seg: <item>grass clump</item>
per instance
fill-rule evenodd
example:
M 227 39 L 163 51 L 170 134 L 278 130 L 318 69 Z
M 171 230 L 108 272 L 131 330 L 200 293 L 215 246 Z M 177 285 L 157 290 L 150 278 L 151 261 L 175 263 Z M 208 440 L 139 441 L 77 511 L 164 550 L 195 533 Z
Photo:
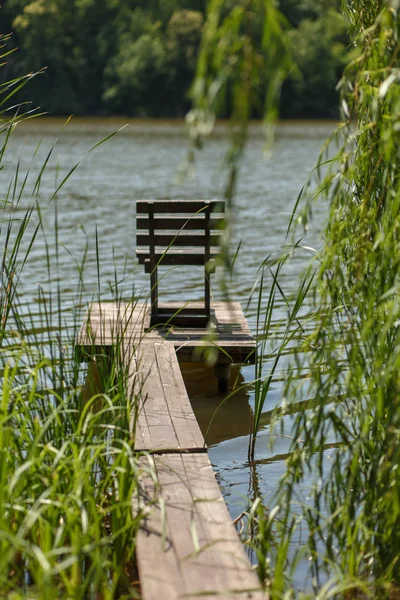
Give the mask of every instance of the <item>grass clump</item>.
M 127 393 L 124 368 L 99 356 L 88 372 L 96 375 L 83 390 L 83 370 L 74 360 L 73 344 L 63 323 L 61 293 L 53 269 L 50 248 L 46 245 L 48 279 L 53 290 L 48 293 L 39 288 L 39 308 L 33 313 L 29 305 L 19 302 L 21 274 L 37 237 L 43 228 L 38 200 L 41 177 L 48 164 L 52 148 L 31 189 L 29 173 L 22 174 L 19 162 L 2 197 L 3 208 L 0 227 L 1 258 L 0 319 L 0 370 L 2 375 L 0 406 L 0 598 L 50 600 L 55 598 L 107 600 L 139 596 L 134 557 L 136 533 L 141 516 L 140 510 L 132 511 L 132 499 L 138 491 L 140 466 L 134 453 L 128 423 L 136 400 Z M 0 159 L 3 167 L 12 131 L 18 123 L 35 115 L 35 111 L 26 112 L 21 104 L 8 109 L 12 97 L 30 76 L 0 85 L 1 124 L 2 141 Z M 82 302 L 84 258 L 78 269 L 79 279 L 77 303 Z M 75 166 L 57 187 L 52 200 L 74 171 Z M 23 209 L 21 199 L 30 196 L 29 208 Z M 54 232 L 57 248 L 55 260 L 58 269 L 57 223 Z
M 17 374 L 20 364 L 17 360 L 14 366 L 4 365 L 0 433 L 0 520 L 1 552 L 0 567 L 1 593 L 4 597 L 67 598 L 113 598 L 132 591 L 134 540 L 139 518 L 132 516 L 132 498 L 137 486 L 138 465 L 129 443 L 129 435 L 125 417 L 126 410 L 118 397 L 102 396 L 99 410 L 99 397 L 94 397 L 82 407 L 80 394 L 73 390 L 64 389 L 62 396 L 39 386 L 40 372 L 54 367 L 49 361 L 41 360 L 22 377 Z
M 400 206 L 398 163 L 400 99 L 398 82 L 400 18 L 398 3 L 375 0 L 343 2 L 343 10 L 349 21 L 358 56 L 348 67 L 340 83 L 343 121 L 321 155 L 316 173 L 317 190 L 310 198 L 325 195 L 330 201 L 330 211 L 322 248 L 312 266 L 314 282 L 307 297 L 312 309 L 312 330 L 298 349 L 298 362 L 308 361 L 310 379 L 300 383 L 289 375 L 284 398 L 298 401 L 316 398 L 312 409 L 298 413 L 291 433 L 293 441 L 285 475 L 276 498 L 276 509 L 260 517 L 268 522 L 260 528 L 264 580 L 275 599 L 299 594 L 291 587 L 297 569 L 309 574 L 307 586 L 314 592 L 309 597 L 327 598 L 394 597 L 400 585 L 400 495 L 399 326 L 400 320 L 399 287 L 400 259 L 398 238 Z M 307 222 L 312 204 L 312 199 L 301 216 L 302 223 Z M 296 543 L 301 529 L 306 531 L 301 548 Z M 326 451 L 329 441 L 338 446 Z
M 399 71 L 400 8 L 398 0 L 343 0 L 342 9 L 350 30 L 353 57 L 340 82 L 342 122 L 321 153 L 312 185 L 306 186 L 308 202 L 304 210 L 290 220 L 291 227 L 297 221 L 307 226 L 315 198 L 325 196 L 330 206 L 328 223 L 323 233 L 323 245 L 300 284 L 297 297 L 286 299 L 278 278 L 285 256 L 271 267 L 271 288 L 265 306 L 260 292 L 258 328 L 262 340 L 272 336 L 272 312 L 278 295 L 288 304 L 288 321 L 274 354 L 271 370 L 265 376 L 263 341 L 256 379 L 256 416 L 249 456 L 253 459 L 258 422 L 279 358 L 297 335 L 298 347 L 287 373 L 283 404 L 275 416 L 284 427 L 281 417 L 292 413 L 290 402 L 307 407 L 296 414 L 290 434 L 293 438 L 285 474 L 275 499 L 276 506 L 267 510 L 259 501 L 253 512 L 259 572 L 273 599 L 301 597 L 336 598 L 395 598 L 400 586 L 400 410 L 399 277 L 400 273 L 399 216 L 400 212 L 399 163 L 400 102 Z M 237 21 L 223 20 L 221 4 L 211 2 L 205 40 L 208 49 L 216 45 L 221 53 L 200 52 L 198 76 L 193 89 L 199 116 L 218 113 L 218 101 L 229 99 L 237 127 L 227 164 L 228 170 L 227 198 L 231 207 L 242 154 L 246 143 L 246 128 L 255 88 L 251 78 L 260 63 L 248 63 L 248 70 L 237 60 L 227 63 L 233 67 L 222 72 L 226 79 L 213 77 L 216 61 L 229 55 L 226 49 L 240 47 L 247 39 L 240 25 L 248 15 L 277 31 L 264 7 L 274 9 L 273 3 L 250 2 L 236 9 Z M 281 43 L 269 36 L 271 94 L 275 94 L 289 61 Z M 300 380 L 295 374 L 305 366 L 310 377 Z M 307 582 L 302 591 L 293 584 L 300 579 Z M 268 96 L 266 116 L 275 105 Z M 294 240 L 292 252 L 301 242 Z M 245 57 L 257 56 L 249 51 Z

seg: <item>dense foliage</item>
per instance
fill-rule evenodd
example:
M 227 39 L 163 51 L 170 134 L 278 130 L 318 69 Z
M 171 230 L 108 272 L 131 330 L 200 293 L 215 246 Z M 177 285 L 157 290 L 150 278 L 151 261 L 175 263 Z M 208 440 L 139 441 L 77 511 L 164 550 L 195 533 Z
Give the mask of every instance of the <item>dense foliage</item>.
M 260 538 L 262 576 L 270 584 L 273 598 L 283 598 L 286 579 L 294 575 L 298 559 L 308 565 L 315 598 L 397 598 L 400 585 L 400 422 L 399 401 L 400 325 L 399 283 L 400 279 L 399 210 L 399 134 L 400 128 L 399 47 L 400 25 L 399 2 L 394 0 L 348 0 L 343 6 L 351 27 L 350 32 L 359 53 L 346 69 L 341 85 L 342 123 L 320 158 L 320 166 L 310 187 L 309 202 L 300 221 L 307 222 L 310 206 L 316 197 L 326 197 L 330 204 L 329 223 L 323 233 L 324 243 L 300 288 L 297 304 L 305 286 L 310 288 L 307 329 L 311 329 L 299 350 L 296 366 L 306 367 L 309 377 L 301 382 L 288 372 L 285 399 L 279 411 L 290 412 L 290 402 L 304 401 L 308 410 L 301 411 L 294 421 L 292 451 L 276 502 L 276 508 L 262 524 Z M 295 547 L 301 529 L 308 531 L 300 548 Z
M 400 5 L 398 0 L 343 0 L 353 51 L 340 83 L 341 123 L 322 151 L 311 181 L 299 196 L 308 200 L 296 218 L 297 204 L 287 228 L 294 231 L 293 246 L 288 239 L 279 260 L 266 259 L 263 273 L 269 276 L 269 295 L 265 305 L 262 296 L 265 275 L 261 275 L 258 332 L 273 345 L 269 365 L 257 364 L 255 392 L 255 423 L 266 399 L 277 362 L 296 335 L 295 358 L 286 370 L 283 399 L 275 414 L 283 434 L 292 438 L 286 473 L 269 508 L 260 497 L 250 511 L 254 519 L 251 533 L 257 555 L 259 574 L 274 600 L 316 598 L 323 600 L 330 598 L 399 598 L 400 581 L 400 382 L 399 375 L 400 353 L 399 135 L 400 127 Z M 195 81 L 195 111 L 212 122 L 221 104 L 228 99 L 236 126 L 227 162 L 228 174 L 227 199 L 234 205 L 234 191 L 246 138 L 246 122 L 257 98 L 257 79 L 267 76 L 278 87 L 288 68 L 287 38 L 298 36 L 302 28 L 307 42 L 314 35 L 329 46 L 320 22 L 331 13 L 328 1 L 317 21 L 300 22 L 294 32 L 285 33 L 272 1 L 251 0 L 239 11 L 222 10 L 219 0 L 210 0 L 210 8 Z M 292 299 L 286 296 L 279 279 L 286 261 L 303 246 L 315 199 L 326 199 L 330 209 L 320 248 Z M 284 335 L 281 324 L 276 338 L 271 326 L 276 295 L 282 296 L 289 310 Z M 251 10 L 256 12 L 269 43 L 248 35 Z M 267 95 L 263 113 L 268 118 L 276 98 Z M 253 443 L 249 456 L 252 462 L 255 455 Z M 292 226 L 297 222 L 302 225 L 300 232 Z M 301 55 L 300 35 L 296 54 Z M 260 345 L 261 356 L 265 348 L 263 340 Z
M 119 114 L 139 116 L 183 116 L 189 108 L 188 92 L 195 70 L 196 60 L 206 17 L 207 0 L 14 0 L 8 0 L 0 11 L 0 33 L 14 32 L 10 45 L 19 49 L 10 56 L 3 77 L 9 79 L 46 67 L 44 74 L 30 84 L 28 93 L 33 103 L 54 114 L 114 115 Z M 282 90 L 281 113 L 285 117 L 303 116 L 312 117 L 333 116 L 337 114 L 338 94 L 335 87 L 346 62 L 348 41 L 345 22 L 339 8 L 340 0 L 281 0 L 281 10 L 294 29 L 289 36 L 296 68 Z M 262 116 L 262 108 L 253 107 L 252 116 Z M 229 115 L 229 107 L 222 107 L 220 117 Z M 247 2 L 239 1 L 230 4 L 244 7 Z M 266 81 L 260 81 L 259 90 L 261 95 Z
M 8 184 L 2 186 L 0 238 L 1 269 L 0 288 L 0 367 L 1 379 L 0 412 L 0 598 L 16 600 L 31 598 L 37 600 L 100 598 L 106 600 L 138 597 L 133 558 L 136 533 L 141 515 L 140 508 L 133 513 L 132 504 L 140 474 L 139 464 L 132 450 L 129 422 L 135 410 L 135 398 L 127 392 L 126 372 L 118 359 L 111 364 L 100 357 L 89 368 L 87 383 L 83 385 L 81 365 L 76 364 L 72 350 L 75 333 L 69 337 L 59 286 L 59 249 L 57 216 L 54 221 L 54 247 L 46 231 L 37 202 L 42 178 L 54 149 L 54 144 L 36 175 L 19 160 L 14 165 L 10 144 L 15 127 L 35 114 L 34 110 L 21 114 L 14 98 L 34 76 L 27 76 L 0 84 L 0 170 L 8 165 Z M 45 265 L 49 286 L 38 285 L 39 307 L 31 309 L 20 297 L 23 280 L 22 271 L 39 237 L 45 240 L 46 254 Z M 77 303 L 82 302 L 85 255 L 77 269 Z M 57 212 L 55 197 L 76 168 L 77 163 L 61 182 L 51 198 L 55 216 Z M 0 64 L 5 60 L 4 47 L 8 40 L 0 36 Z

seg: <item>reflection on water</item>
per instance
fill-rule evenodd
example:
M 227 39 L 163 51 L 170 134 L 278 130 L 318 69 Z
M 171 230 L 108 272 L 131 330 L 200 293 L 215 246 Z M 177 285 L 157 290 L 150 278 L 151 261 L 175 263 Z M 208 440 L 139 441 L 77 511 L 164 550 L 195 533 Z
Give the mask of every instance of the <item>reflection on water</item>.
M 74 336 L 74 326 L 80 321 L 83 309 L 91 298 L 99 294 L 102 300 L 148 293 L 148 278 L 135 262 L 135 200 L 142 198 L 220 198 L 225 187 L 221 167 L 229 143 L 227 126 L 220 125 L 204 151 L 198 154 L 193 176 L 181 182 L 176 176 L 188 153 L 183 123 L 137 121 L 89 154 L 60 191 L 56 201 L 49 202 L 55 188 L 73 166 L 102 138 L 124 125 L 122 120 L 98 119 L 75 119 L 64 129 L 60 120 L 49 119 L 32 121 L 17 128 L 11 139 L 0 181 L 3 190 L 14 189 L 15 166 L 20 157 L 19 173 L 30 172 L 21 200 L 21 212 L 31 200 L 36 177 L 56 137 L 60 134 L 42 177 L 38 196 L 46 236 L 40 235 L 36 241 L 21 278 L 23 289 L 22 300 L 36 327 L 40 332 L 40 308 L 51 290 L 58 284 L 63 303 L 62 321 L 67 335 Z M 255 123 L 251 125 L 248 147 L 241 165 L 238 191 L 235 201 L 233 247 L 241 244 L 231 288 L 231 296 L 246 308 L 262 261 L 279 250 L 284 242 L 289 216 L 302 186 L 310 172 L 323 142 L 334 127 L 332 123 L 289 122 L 278 126 L 274 153 L 269 159 L 265 157 L 262 125 Z M 251 383 L 254 378 L 254 366 L 244 366 L 240 373 L 233 371 L 232 378 L 248 386 L 221 405 L 221 397 L 215 394 L 216 384 L 211 370 L 205 371 L 194 364 L 183 366 L 186 384 L 202 429 L 207 435 L 211 458 L 232 516 L 240 514 L 259 490 L 267 505 L 285 468 L 284 457 L 290 445 L 290 437 L 277 436 L 273 451 L 269 446 L 269 412 L 280 402 L 286 356 L 268 395 L 256 452 L 257 462 L 250 470 L 247 461 L 248 434 L 254 400 Z M 162 284 L 165 300 L 198 299 L 202 293 L 203 279 L 195 269 L 182 275 L 177 268 L 168 272 Z M 282 275 L 280 284 L 288 296 L 294 288 L 296 279 L 310 258 L 307 251 L 298 250 Z M 325 207 L 317 205 L 306 245 L 317 246 L 325 215 Z M 256 332 L 256 293 L 248 304 L 247 313 L 250 327 Z M 277 326 L 286 317 L 286 304 L 279 298 L 274 318 Z M 84 290 L 77 306 L 76 294 L 79 281 L 79 268 L 83 264 Z M 55 220 L 57 213 L 59 253 L 55 250 Z M 220 294 L 217 276 L 213 282 L 213 295 L 218 298 Z M 95 236 L 97 231 L 100 258 L 97 262 Z M 22 175 L 15 185 L 18 194 L 23 184 Z M 292 416 L 288 415 L 285 420 L 289 432 Z M 49 273 L 46 264 L 47 253 L 52 265 Z
M 181 368 L 187 390 L 197 419 L 201 430 L 209 447 L 234 438 L 249 435 L 252 419 L 252 411 L 249 403 L 250 393 L 243 384 L 244 378 L 238 366 L 231 369 L 230 380 L 230 388 L 236 392 L 231 391 L 228 396 L 217 395 L 217 381 L 212 369 L 197 363 L 181 363 Z
M 268 450 L 267 444 L 268 432 L 267 428 L 270 422 L 271 411 L 266 411 L 261 418 L 261 431 L 256 455 L 257 459 L 250 470 L 248 460 L 248 446 L 253 412 L 251 386 L 246 386 L 243 374 L 238 367 L 231 369 L 231 388 L 238 387 L 236 392 L 230 391 L 229 395 L 216 395 L 217 382 L 211 370 L 197 363 L 182 363 L 181 368 L 188 393 L 196 416 L 203 434 L 206 438 L 211 459 L 219 475 L 219 481 L 228 499 L 233 519 L 248 507 L 249 502 L 254 501 L 259 490 L 263 493 L 262 477 L 255 477 L 256 473 L 255 469 L 258 464 L 277 463 L 279 467 L 274 469 L 279 479 L 282 473 L 282 464 L 287 457 L 290 438 L 279 438 L 272 452 Z M 245 369 L 254 369 L 248 365 Z

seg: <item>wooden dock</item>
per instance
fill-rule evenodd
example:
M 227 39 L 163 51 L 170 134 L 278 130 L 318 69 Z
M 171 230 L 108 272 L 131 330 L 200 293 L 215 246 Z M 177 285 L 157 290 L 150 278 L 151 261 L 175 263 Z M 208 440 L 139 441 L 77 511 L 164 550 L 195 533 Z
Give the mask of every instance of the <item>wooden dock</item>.
M 137 541 L 137 563 L 143 600 L 172 600 L 197 597 L 258 600 L 266 598 L 256 575 L 252 569 L 231 520 L 208 457 L 206 444 L 192 409 L 179 366 L 179 361 L 201 360 L 205 351 L 213 350 L 217 377 L 223 379 L 230 364 L 255 361 L 255 344 L 239 303 L 216 302 L 212 305 L 213 325 L 209 330 L 177 327 L 149 328 L 148 305 L 136 303 L 93 303 L 89 309 L 77 341 L 77 356 L 79 360 L 88 360 L 97 354 L 110 353 L 118 347 L 128 371 L 127 393 L 138 400 L 130 426 L 135 449 L 143 454 L 140 459 L 145 467 L 149 462 L 157 477 L 144 477 L 142 483 L 142 498 L 133 500 L 133 510 L 137 510 L 137 503 L 151 507 L 142 524 Z M 173 309 L 175 304 L 169 303 L 168 308 Z

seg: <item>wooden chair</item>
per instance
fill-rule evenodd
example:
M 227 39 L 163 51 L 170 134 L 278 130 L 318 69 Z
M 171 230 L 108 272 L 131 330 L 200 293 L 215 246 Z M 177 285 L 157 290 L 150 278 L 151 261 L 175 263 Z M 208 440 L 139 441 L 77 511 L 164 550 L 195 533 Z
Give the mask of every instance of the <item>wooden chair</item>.
M 210 287 L 209 276 L 215 269 L 215 258 L 218 254 L 224 221 L 224 202 L 217 200 L 141 200 L 136 202 L 137 210 L 137 255 L 140 264 L 144 264 L 146 273 L 150 273 L 151 293 L 151 326 L 169 324 L 184 327 L 206 327 L 210 317 Z M 158 266 L 184 265 L 201 266 L 204 270 L 204 307 L 184 307 L 159 306 L 158 291 Z

